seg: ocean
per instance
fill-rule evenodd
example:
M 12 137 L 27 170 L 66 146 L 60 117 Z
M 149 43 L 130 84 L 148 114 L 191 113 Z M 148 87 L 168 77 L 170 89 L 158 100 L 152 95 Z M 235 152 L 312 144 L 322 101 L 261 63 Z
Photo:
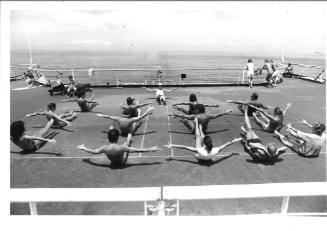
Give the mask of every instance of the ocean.
M 242 76 L 242 70 L 223 70 L 226 69 L 242 69 L 246 63 L 248 58 L 253 58 L 256 68 L 262 66 L 265 58 L 272 59 L 276 63 L 280 62 L 280 57 L 274 56 L 250 56 L 231 54 L 223 54 L 216 52 L 175 52 L 171 51 L 167 52 L 156 52 L 150 51 L 146 52 L 126 51 L 38 51 L 33 51 L 33 63 L 37 64 L 43 69 L 52 69 L 56 70 L 69 69 L 108 69 L 112 68 L 119 69 L 156 69 L 160 70 L 164 69 L 181 68 L 219 68 L 220 70 L 208 71 L 204 70 L 178 71 L 164 71 L 162 75 L 165 79 L 173 81 L 179 81 L 181 72 L 186 73 L 188 79 L 195 79 L 203 81 L 209 81 L 213 79 L 220 81 L 229 81 Z M 123 82 L 141 82 L 145 80 L 154 80 L 157 76 L 155 71 L 133 71 L 123 72 L 95 71 L 94 78 L 90 79 L 85 71 L 78 72 L 76 71 L 74 75 L 85 81 L 99 83 L 114 82 L 118 79 Z M 29 51 L 12 51 L 10 56 L 11 66 L 15 66 L 12 70 L 12 75 L 22 74 L 27 68 L 19 65 L 29 63 Z M 311 65 L 325 66 L 326 61 L 324 55 L 297 55 L 293 57 L 285 57 L 285 62 L 297 63 Z M 314 76 L 318 74 L 319 70 L 315 68 L 301 68 L 294 65 L 294 72 L 305 75 Z M 59 73 L 53 72 L 43 72 L 43 74 L 51 79 L 55 77 Z M 63 78 L 67 77 L 71 72 L 63 72 Z

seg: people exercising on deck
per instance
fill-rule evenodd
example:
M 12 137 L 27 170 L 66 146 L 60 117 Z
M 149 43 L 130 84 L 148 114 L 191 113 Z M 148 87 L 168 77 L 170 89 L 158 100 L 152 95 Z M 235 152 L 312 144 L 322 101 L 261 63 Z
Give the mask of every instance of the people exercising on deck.
M 262 103 L 258 102 L 258 97 L 259 97 L 257 93 L 253 93 L 250 97 L 250 101 L 249 102 L 239 101 L 228 100 L 225 102 L 230 103 L 234 103 L 238 105 L 238 109 L 240 110 L 243 115 L 244 113 L 244 109 L 245 105 L 246 105 L 250 104 L 258 108 L 268 109 L 272 109 L 272 107 L 263 105 Z M 248 116 L 252 116 L 257 110 L 255 108 L 251 107 L 247 110 L 248 112 Z
M 122 106 L 124 105 L 119 106 L 123 109 L 123 116 L 127 117 L 128 118 L 138 117 L 139 116 L 141 112 L 140 108 L 148 105 L 153 104 L 150 102 L 142 104 L 139 104 L 138 100 L 135 104 L 135 98 L 129 97 L 126 100 L 127 106 Z
M 248 153 L 252 158 L 254 161 L 265 162 L 270 162 L 274 161 L 282 154 L 287 150 L 287 147 L 281 147 L 277 149 L 276 145 L 274 143 L 270 143 L 267 145 L 263 145 L 262 141 L 260 139 L 252 129 L 250 121 L 248 115 L 247 111 L 249 106 L 245 106 L 244 121 L 245 119 L 245 129 L 242 125 L 240 129 L 244 132 L 245 140 L 243 141 L 243 145 L 244 145 Z
M 137 148 L 131 147 L 132 138 L 132 134 L 130 132 L 128 135 L 127 140 L 124 144 L 120 145 L 118 143 L 119 138 L 120 134 L 119 131 L 111 126 L 109 130 L 108 135 L 109 145 L 105 145 L 95 149 L 92 149 L 88 148 L 83 144 L 82 144 L 76 147 L 79 149 L 95 155 L 100 154 L 105 154 L 107 157 L 111 162 L 111 166 L 121 166 L 125 165 L 128 159 L 129 153 L 138 152 L 155 152 L 161 150 L 161 149 L 156 146 L 155 147 L 147 148 Z
M 55 112 L 56 108 L 56 104 L 54 103 L 50 103 L 47 107 L 47 111 L 36 112 L 31 114 L 28 114 L 24 117 L 29 117 L 39 115 L 45 115 L 49 122 L 52 118 L 54 121 L 52 127 L 53 128 L 61 128 L 66 126 L 67 125 L 71 125 L 70 122 L 77 118 L 76 113 L 75 113 L 72 111 L 70 111 L 70 112 L 57 115 Z
M 161 102 L 162 103 L 165 105 L 166 105 L 166 99 L 164 93 L 165 92 L 171 92 L 177 89 L 175 88 L 168 90 L 162 88 L 162 83 L 158 83 L 158 89 L 149 89 L 145 87 L 141 87 L 144 89 L 150 92 L 151 92 L 155 91 L 156 93 L 156 100 L 160 106 Z
M 181 103 L 177 103 L 172 105 L 174 109 L 178 110 L 184 113 L 189 115 L 193 115 L 197 113 L 197 107 L 199 104 L 199 103 L 195 94 L 190 94 L 189 99 L 190 102 Z M 203 105 L 205 107 L 219 107 L 219 105 L 215 104 L 210 105 L 208 104 L 200 104 Z M 188 110 L 182 107 L 179 107 L 179 105 L 188 105 L 189 107 L 189 109 Z
M 43 128 L 31 136 L 25 134 L 25 127 L 24 122 L 20 120 L 18 121 L 13 122 L 10 127 L 10 138 L 12 142 L 26 152 L 35 152 L 47 143 L 53 143 L 57 142 L 53 139 L 49 139 L 48 133 L 50 129 L 54 122 L 54 121 L 55 120 L 51 119 L 44 128 Z
M 77 102 L 82 112 L 88 112 L 93 111 L 91 110 L 99 104 L 99 103 L 93 100 L 95 96 L 96 95 L 92 95 L 90 99 L 88 100 L 85 99 L 86 94 L 85 91 L 78 92 L 76 96 L 79 98 L 75 99 L 70 99 L 60 101 L 62 102 Z
M 171 114 L 172 116 L 181 118 L 180 122 L 181 121 L 192 133 L 195 133 L 196 127 L 194 121 L 195 118 L 198 118 L 198 123 L 202 126 L 202 130 L 204 134 L 206 133 L 209 121 L 212 119 L 215 119 L 221 116 L 228 114 L 232 112 L 232 110 L 227 110 L 227 111 L 223 113 L 219 113 L 215 114 L 205 113 L 205 108 L 202 104 L 198 104 L 197 111 L 198 114 L 194 115 L 175 114 Z
M 141 123 L 138 123 L 139 121 L 151 113 L 151 111 L 155 108 L 151 107 L 150 106 L 144 114 L 137 117 L 129 118 L 117 116 L 113 116 L 100 114 L 97 114 L 97 116 L 113 120 L 114 121 L 118 122 L 118 123 L 120 130 L 122 136 L 126 136 L 130 133 L 133 135 L 136 131 L 141 125 Z
M 218 156 L 219 152 L 223 150 L 225 148 L 234 143 L 242 140 L 242 138 L 234 138 L 233 140 L 222 145 L 217 147 L 213 147 L 212 140 L 210 136 L 205 136 L 202 130 L 202 126 L 199 122 L 197 117 L 194 118 L 196 140 L 195 147 L 186 146 L 182 145 L 172 144 L 164 145 L 168 148 L 173 148 L 173 147 L 177 148 L 184 149 L 191 151 L 195 157 L 200 163 L 212 161 L 215 161 Z
M 299 130 L 292 127 L 291 124 L 287 124 L 288 130 L 287 128 L 288 133 L 294 137 L 294 139 L 292 139 L 287 136 L 275 131 L 275 133 L 279 138 L 281 142 L 292 150 L 299 155 L 305 157 L 318 157 L 326 141 L 325 126 L 323 123 L 316 123 L 312 125 L 308 123 L 303 119 L 302 122 L 312 129 L 312 133 L 304 133 Z
M 288 110 L 291 105 L 291 103 L 287 103 L 286 106 L 286 107 L 283 111 L 278 107 L 277 106 L 274 110 L 274 115 L 271 115 L 260 108 L 258 108 L 250 104 L 249 103 L 249 107 L 252 107 L 256 109 L 259 113 L 259 114 L 263 119 L 264 120 L 260 120 L 256 114 L 254 112 L 253 116 L 255 120 L 261 127 L 264 131 L 270 132 L 274 132 L 275 130 L 279 131 L 282 128 L 283 124 L 283 120 L 287 110 Z

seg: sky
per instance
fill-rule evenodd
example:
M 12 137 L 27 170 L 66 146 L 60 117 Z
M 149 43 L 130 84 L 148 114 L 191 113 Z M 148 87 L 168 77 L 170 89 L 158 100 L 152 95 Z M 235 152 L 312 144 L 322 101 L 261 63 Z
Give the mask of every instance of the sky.
M 159 50 L 213 51 L 239 53 L 280 53 L 284 49 L 285 54 L 307 53 L 311 54 L 317 52 L 325 53 L 326 31 L 324 23 L 326 19 L 326 4 L 322 3 L 276 2 L 187 2 L 149 2 L 145 3 L 135 2 L 108 2 L 103 5 L 86 5 L 79 2 L 79 6 L 63 3 L 58 7 L 45 7 L 41 4 L 37 8 L 12 10 L 10 18 L 11 44 L 11 50 L 27 50 L 30 45 L 32 50 L 144 50 L 148 51 Z

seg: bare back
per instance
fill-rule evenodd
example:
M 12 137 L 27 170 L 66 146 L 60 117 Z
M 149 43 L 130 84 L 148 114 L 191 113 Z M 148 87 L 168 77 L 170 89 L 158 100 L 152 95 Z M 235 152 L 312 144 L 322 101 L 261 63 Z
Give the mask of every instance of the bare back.
M 116 165 L 124 164 L 126 161 L 126 157 L 124 156 L 128 153 L 128 149 L 126 145 L 111 144 L 108 146 L 104 146 L 103 148 L 103 152 L 111 162 L 111 164 Z

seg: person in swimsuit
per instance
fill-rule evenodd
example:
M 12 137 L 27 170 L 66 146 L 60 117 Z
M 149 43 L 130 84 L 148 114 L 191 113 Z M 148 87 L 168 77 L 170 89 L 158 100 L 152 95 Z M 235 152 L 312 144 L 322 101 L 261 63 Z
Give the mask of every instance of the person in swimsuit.
M 250 121 L 248 115 L 247 111 L 249 106 L 245 106 L 245 111 L 244 115 L 245 123 L 245 129 L 242 125 L 240 129 L 244 132 L 245 140 L 243 140 L 243 144 L 245 147 L 248 153 L 252 158 L 254 161 L 263 162 L 272 162 L 274 161 L 282 154 L 287 150 L 287 147 L 281 147 L 277 149 L 275 144 L 274 143 L 270 143 L 267 145 L 263 145 L 262 141 L 260 139 L 252 129 Z
M 238 109 L 240 110 L 243 115 L 244 113 L 244 106 L 250 104 L 258 108 L 268 109 L 272 109 L 272 107 L 268 106 L 264 106 L 262 103 L 258 102 L 258 95 L 257 93 L 253 93 L 250 97 L 250 101 L 249 102 L 239 101 L 228 100 L 225 102 L 230 103 L 234 103 L 238 105 Z M 249 108 L 248 109 L 248 116 L 252 116 L 257 110 L 255 108 L 251 107 Z
M 54 121 L 52 128 L 62 128 L 66 126 L 67 125 L 71 125 L 71 123 L 69 123 L 77 118 L 76 113 L 75 113 L 72 111 L 68 113 L 65 113 L 57 115 L 55 112 L 56 108 L 56 104 L 54 103 L 50 103 L 47 107 L 47 111 L 36 112 L 31 114 L 28 114 L 24 117 L 29 117 L 39 115 L 45 115 L 49 122 L 52 118 Z
M 290 124 L 287 124 L 289 134 L 296 138 L 292 139 L 283 135 L 276 131 L 275 133 L 283 144 L 299 155 L 303 157 L 318 157 L 322 149 L 326 142 L 325 125 L 319 122 L 312 125 L 308 123 L 303 119 L 302 122 L 312 129 L 312 133 L 306 133 L 302 132 L 297 129 L 293 128 Z
M 18 121 L 13 122 L 10 127 L 10 138 L 13 143 L 19 147 L 25 152 L 35 152 L 47 143 L 53 143 L 57 142 L 53 139 L 50 139 L 46 138 L 49 131 L 55 120 L 51 119 L 44 128 L 43 128 L 32 136 L 29 136 L 25 134 L 25 129 L 24 122 L 20 120 Z
M 210 136 L 205 136 L 203 133 L 201 123 L 200 125 L 197 117 L 195 117 L 194 121 L 195 125 L 195 129 L 196 141 L 195 147 L 186 146 L 182 145 L 172 144 L 164 145 L 168 148 L 172 148 L 173 147 L 177 148 L 184 149 L 191 151 L 195 157 L 200 163 L 203 162 L 215 161 L 218 156 L 218 153 L 222 151 L 225 148 L 231 145 L 232 144 L 242 140 L 242 138 L 234 138 L 233 140 L 222 145 L 217 147 L 213 147 L 212 140 Z
M 122 106 L 124 105 L 119 106 L 123 109 L 123 116 L 129 118 L 138 117 L 141 113 L 141 112 L 140 108 L 148 105 L 153 104 L 150 102 L 142 104 L 139 104 L 138 100 L 135 105 L 135 102 L 134 104 L 135 99 L 131 97 L 128 97 L 126 100 L 127 106 Z
M 244 81 L 245 71 L 247 71 L 247 77 L 249 81 L 249 86 L 251 89 L 253 85 L 254 71 L 254 64 L 252 60 L 253 59 L 248 59 L 248 62 L 245 67 L 243 72 L 242 83 L 243 85 Z
M 197 118 L 198 119 L 198 123 L 202 126 L 202 130 L 206 135 L 207 128 L 209 123 L 211 119 L 215 119 L 221 116 L 228 114 L 232 112 L 232 110 L 227 110 L 227 111 L 223 113 L 219 113 L 215 114 L 205 113 L 205 108 L 202 104 L 198 104 L 197 113 L 199 114 L 193 115 L 171 114 L 172 116 L 181 118 L 181 122 L 193 133 L 195 133 L 196 129 L 195 122 L 194 124 L 194 119 Z
M 269 59 L 265 59 L 263 67 L 261 69 L 259 74 L 262 74 L 262 70 L 265 69 L 266 69 L 268 73 L 267 74 L 266 80 L 268 83 L 268 87 L 272 87 L 273 86 L 272 83 L 272 77 L 274 70 L 273 72 L 272 64 L 267 60 Z
M 190 94 L 189 99 L 190 102 L 183 103 L 179 103 L 173 104 L 173 108 L 182 112 L 189 115 L 195 115 L 197 112 L 197 107 L 199 104 L 199 103 L 195 94 Z M 201 104 L 205 107 L 219 107 L 219 105 L 215 105 Z M 184 108 L 178 106 L 180 105 L 188 105 L 189 107 L 189 109 L 188 110 Z
M 255 113 L 253 116 L 256 122 L 260 125 L 263 130 L 269 132 L 273 133 L 275 130 L 279 131 L 283 126 L 283 120 L 287 110 L 288 110 L 291 105 L 291 103 L 287 103 L 286 106 L 286 107 L 282 112 L 281 109 L 278 107 L 277 106 L 274 110 L 274 116 L 271 115 L 260 108 L 258 108 L 250 104 L 249 103 L 249 107 L 252 107 L 259 111 L 259 115 L 264 119 L 262 120 L 260 120 Z
M 111 162 L 111 166 L 121 166 L 125 165 L 128 159 L 129 153 L 138 152 L 154 152 L 162 150 L 156 146 L 155 147 L 147 148 L 137 148 L 131 147 L 132 140 L 131 139 L 132 136 L 130 132 L 128 135 L 127 140 L 124 144 L 120 145 L 118 143 L 119 138 L 120 134 L 119 131 L 111 126 L 109 130 L 108 135 L 109 145 L 105 145 L 100 147 L 96 149 L 92 149 L 88 148 L 83 144 L 77 146 L 78 149 L 82 150 L 95 155 L 101 154 L 105 154 L 110 161 Z
M 149 89 L 145 87 L 141 87 L 144 89 L 150 92 L 151 92 L 155 91 L 156 93 L 156 100 L 160 106 L 162 102 L 164 106 L 165 104 L 166 106 L 166 99 L 164 93 L 165 92 L 171 92 L 177 89 L 175 88 L 168 90 L 164 90 L 162 87 L 162 83 L 158 83 L 158 89 Z
M 92 109 L 98 105 L 99 105 L 99 103 L 93 100 L 95 96 L 96 95 L 92 95 L 90 99 L 88 100 L 85 99 L 86 94 L 85 91 L 81 91 L 75 96 L 79 97 L 77 99 L 73 99 L 63 100 L 60 102 L 77 102 L 82 112 L 88 112 L 92 111 Z
M 141 125 L 141 123 L 136 123 L 139 121 L 151 113 L 151 112 L 154 108 L 150 106 L 144 114 L 137 117 L 130 118 L 115 116 L 105 115 L 101 114 L 97 114 L 97 116 L 113 120 L 114 121 L 118 122 L 118 127 L 119 125 L 120 131 L 122 136 L 126 136 L 130 133 L 133 135 L 136 131 Z

